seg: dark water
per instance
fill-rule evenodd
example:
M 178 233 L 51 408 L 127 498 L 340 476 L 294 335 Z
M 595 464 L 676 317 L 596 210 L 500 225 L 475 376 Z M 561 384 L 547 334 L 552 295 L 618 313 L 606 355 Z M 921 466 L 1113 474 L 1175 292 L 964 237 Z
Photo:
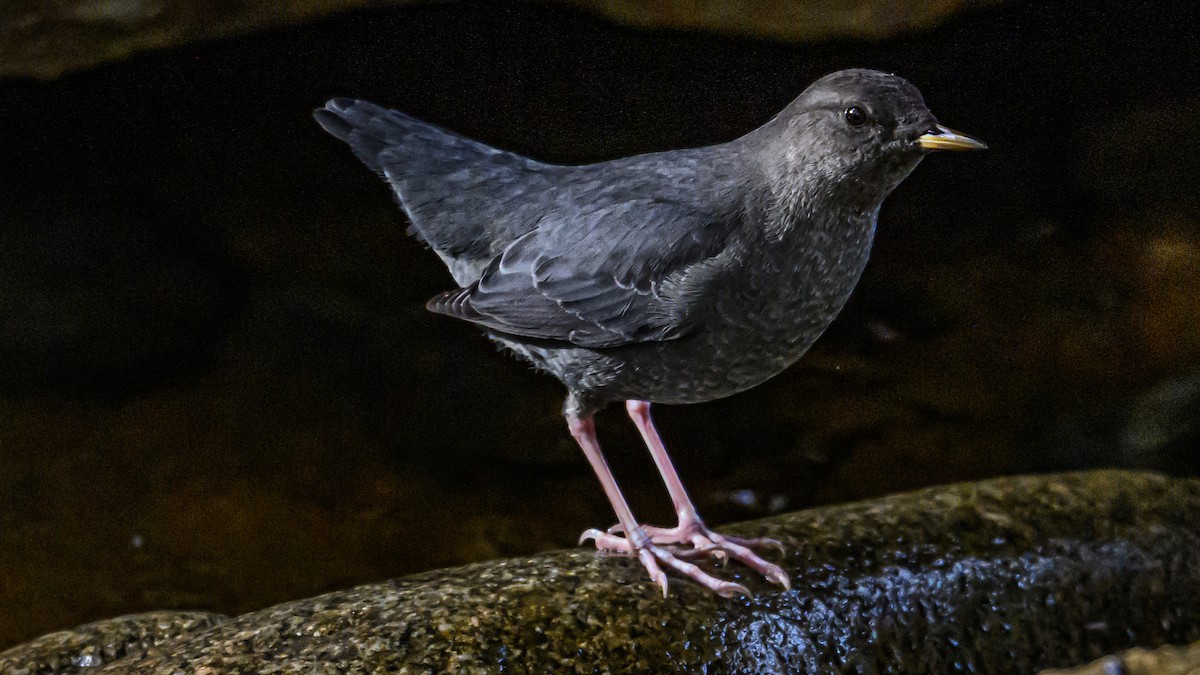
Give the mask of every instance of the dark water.
M 933 32 L 877 43 L 843 42 L 804 47 L 617 28 L 583 15 L 536 7 L 432 6 L 363 13 L 298 29 L 150 55 L 49 83 L 0 81 L 0 347 L 0 647 L 45 631 L 127 611 L 180 607 L 238 612 L 338 587 L 445 565 L 571 545 L 581 529 L 610 523 L 608 505 L 562 426 L 559 385 L 498 354 L 472 328 L 424 313 L 423 302 L 450 282 L 434 256 L 409 239 L 385 188 L 308 118 L 310 110 L 335 94 L 372 99 L 503 147 L 549 160 L 574 162 L 731 139 L 766 120 L 815 78 L 839 67 L 870 65 L 913 80 L 943 122 L 989 141 L 988 153 L 928 158 L 885 204 L 871 266 L 848 309 L 800 365 L 753 392 L 708 405 L 659 410 L 660 426 L 703 512 L 715 523 L 954 480 L 1092 466 L 1139 466 L 1192 475 L 1200 468 L 1200 244 L 1195 149 L 1200 133 L 1200 47 L 1189 3 L 1137 6 L 1109 1 L 1084 11 L 1064 3 L 1029 4 L 964 16 Z M 639 516 L 667 522 L 671 509 L 631 428 L 614 409 L 599 422 L 602 439 Z

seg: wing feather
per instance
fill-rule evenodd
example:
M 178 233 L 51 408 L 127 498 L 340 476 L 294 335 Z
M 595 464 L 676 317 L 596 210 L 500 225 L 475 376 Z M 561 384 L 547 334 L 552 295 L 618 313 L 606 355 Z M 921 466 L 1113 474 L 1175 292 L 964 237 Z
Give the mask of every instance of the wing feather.
M 636 199 L 585 213 L 573 213 L 567 227 L 552 218 L 513 243 L 485 269 L 479 280 L 454 294 L 451 301 L 438 302 L 429 308 L 506 333 L 531 338 L 566 341 L 579 346 L 598 348 L 677 338 L 692 328 L 674 297 L 661 293 L 664 284 L 682 278 L 691 267 L 712 258 L 725 249 L 738 222 L 734 214 L 720 208 L 701 211 L 678 202 L 650 199 Z

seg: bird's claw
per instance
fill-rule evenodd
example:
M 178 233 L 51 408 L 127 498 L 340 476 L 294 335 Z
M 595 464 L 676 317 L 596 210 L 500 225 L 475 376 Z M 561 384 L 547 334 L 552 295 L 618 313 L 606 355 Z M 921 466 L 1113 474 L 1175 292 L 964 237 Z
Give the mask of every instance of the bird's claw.
M 581 533 L 581 534 L 577 544 L 581 545 L 590 539 L 595 541 L 597 549 L 601 550 L 605 550 L 600 544 L 601 539 L 608 533 L 602 532 L 595 528 L 590 528 Z

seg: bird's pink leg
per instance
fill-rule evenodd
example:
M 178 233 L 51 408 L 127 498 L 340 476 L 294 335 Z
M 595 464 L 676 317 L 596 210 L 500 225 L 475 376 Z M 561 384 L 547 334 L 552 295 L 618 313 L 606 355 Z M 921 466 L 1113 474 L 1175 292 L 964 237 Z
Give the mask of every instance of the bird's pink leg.
M 783 569 L 761 558 L 750 549 L 768 547 L 783 550 L 781 543 L 772 539 L 727 537 L 709 529 L 700 518 L 680 478 L 652 421 L 649 401 L 630 400 L 625 403 L 628 414 L 638 429 L 653 458 L 672 500 L 679 520 L 677 527 L 667 528 L 644 526 L 641 530 L 656 544 L 690 544 L 692 548 L 688 557 L 695 557 L 700 554 L 723 558 L 727 556 L 740 561 L 763 575 L 769 580 L 790 589 L 790 581 Z M 623 521 L 616 529 L 628 532 Z
M 668 548 L 658 546 L 651 540 L 637 523 L 601 452 L 595 431 L 592 415 L 581 416 L 568 412 L 567 417 L 570 432 L 582 449 L 598 478 L 626 535 L 621 537 L 594 529 L 586 530 L 579 539 L 581 543 L 588 539 L 593 539 L 598 549 L 636 556 L 662 590 L 665 598 L 668 590 L 667 576 L 662 570 L 662 565 L 696 582 L 724 597 L 730 597 L 737 593 L 749 595 L 749 591 L 743 586 L 711 576 L 695 565 L 680 559 Z

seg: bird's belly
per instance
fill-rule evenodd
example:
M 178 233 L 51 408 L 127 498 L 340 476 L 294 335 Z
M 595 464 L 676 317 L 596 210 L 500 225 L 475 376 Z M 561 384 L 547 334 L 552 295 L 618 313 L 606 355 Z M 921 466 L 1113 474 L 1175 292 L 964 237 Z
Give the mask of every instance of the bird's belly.
M 708 315 L 694 334 L 657 344 L 632 347 L 623 357 L 624 368 L 613 384 L 623 398 L 642 398 L 661 403 L 695 403 L 717 399 L 750 389 L 770 379 L 798 361 L 836 317 L 848 299 L 866 262 L 866 251 L 837 261 L 841 274 L 811 274 L 813 266 L 805 267 L 798 276 L 778 275 L 730 284 L 731 292 L 714 294 Z
M 778 374 L 799 360 L 825 329 L 830 321 L 810 314 L 803 325 L 790 325 L 775 321 L 771 326 L 761 325 L 757 331 L 706 332 L 684 340 L 657 344 L 656 355 L 647 362 L 639 358 L 627 358 L 625 366 L 635 370 L 618 380 L 629 382 L 629 389 L 622 394 L 640 394 L 629 398 L 642 398 L 656 402 L 672 404 L 697 403 L 721 398 L 753 388 Z
M 711 401 L 753 388 L 780 373 L 798 360 L 827 327 L 841 306 L 842 301 L 811 297 L 802 306 L 774 304 L 769 312 L 730 313 L 718 321 L 708 322 L 702 329 L 679 339 L 598 350 L 573 347 L 548 349 L 526 344 L 517 349 L 541 367 L 555 375 L 571 390 L 605 402 L 634 399 L 669 404 L 685 404 Z

